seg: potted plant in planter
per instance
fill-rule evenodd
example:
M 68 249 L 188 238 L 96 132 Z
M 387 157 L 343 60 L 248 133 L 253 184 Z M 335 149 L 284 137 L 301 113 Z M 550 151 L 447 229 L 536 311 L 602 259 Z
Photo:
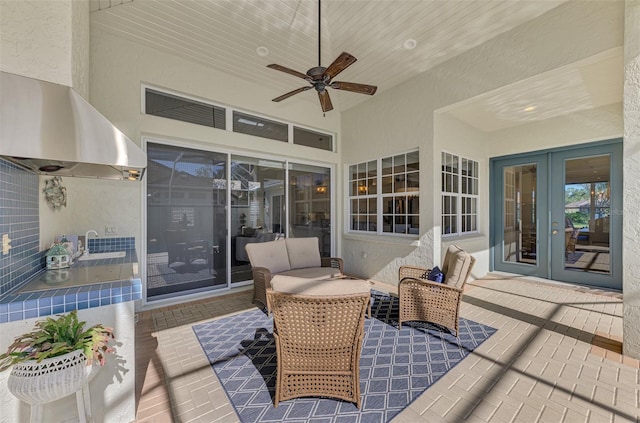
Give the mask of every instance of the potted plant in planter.
M 87 384 L 99 365 L 105 365 L 105 355 L 116 351 L 109 344 L 114 337 L 113 330 L 100 324 L 85 329 L 85 322 L 79 321 L 75 310 L 67 314 L 37 322 L 33 331 L 17 337 L 4 354 L 0 355 L 0 372 L 12 368 L 8 381 L 8 388 L 15 396 L 31 405 L 31 421 L 39 421 L 41 417 L 41 405 L 67 396 L 76 392 L 80 417 L 81 422 L 85 420 L 85 411 L 91 411 Z

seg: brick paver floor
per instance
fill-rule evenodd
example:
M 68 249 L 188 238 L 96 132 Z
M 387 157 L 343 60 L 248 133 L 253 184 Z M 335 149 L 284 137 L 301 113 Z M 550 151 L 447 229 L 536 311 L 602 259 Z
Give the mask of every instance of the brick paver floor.
M 640 361 L 622 356 L 622 294 L 574 286 L 494 274 L 467 284 L 461 310 L 463 317 L 497 328 L 497 332 L 405 409 L 393 422 L 640 422 Z M 253 308 L 250 289 L 214 298 L 141 313 L 137 329 L 137 422 L 239 422 L 238 418 L 215 374 L 209 365 L 191 327 L 197 323 Z M 393 291 L 395 287 L 377 283 L 375 289 Z

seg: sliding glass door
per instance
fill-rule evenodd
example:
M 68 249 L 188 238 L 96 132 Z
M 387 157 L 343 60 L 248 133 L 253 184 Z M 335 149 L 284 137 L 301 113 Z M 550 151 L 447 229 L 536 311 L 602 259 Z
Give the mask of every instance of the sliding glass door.
M 180 292 L 227 287 L 225 246 L 226 232 L 226 155 L 206 151 L 149 143 L 147 147 L 148 167 L 146 172 L 147 190 L 147 298 L 167 298 Z
M 290 215 L 289 237 L 317 237 L 322 258 L 331 256 L 331 188 L 330 169 L 316 166 L 297 164 L 291 164 L 289 172 L 290 199 L 289 204 Z
M 146 173 L 147 193 L 147 246 L 146 263 L 147 301 L 160 300 L 190 293 L 226 288 L 252 282 L 251 268 L 245 247 L 249 243 L 270 241 L 285 237 L 318 237 L 321 256 L 331 256 L 333 243 L 331 229 L 332 206 L 331 193 L 331 168 L 327 167 L 201 150 L 152 142 L 147 142 L 148 165 Z
M 285 192 L 285 162 L 263 160 L 254 158 L 234 155 L 231 159 L 231 201 L 230 205 L 231 221 L 231 283 L 252 280 L 251 268 L 245 247 L 248 243 L 272 241 L 284 236 L 282 232 L 281 216 L 278 212 L 274 217 L 273 208 L 274 198 L 281 199 Z

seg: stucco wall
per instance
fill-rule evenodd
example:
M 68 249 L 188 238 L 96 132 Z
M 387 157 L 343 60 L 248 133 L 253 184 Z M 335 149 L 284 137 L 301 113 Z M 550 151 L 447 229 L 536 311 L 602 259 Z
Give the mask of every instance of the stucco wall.
M 383 236 L 356 237 L 347 234 L 344 238 L 345 255 L 352 254 L 360 260 L 357 273 L 368 277 L 382 277 L 384 282 L 397 283 L 394 278 L 400 263 L 430 264 L 440 261 L 441 249 L 434 241 L 439 239 L 439 216 L 438 212 L 440 151 L 445 142 L 438 141 L 434 123 L 434 111 L 501 87 L 620 46 L 623 42 L 622 27 L 625 6 L 620 2 L 570 2 L 475 48 L 393 89 L 377 94 L 373 99 L 342 113 L 343 160 L 346 164 L 388 155 L 418 146 L 420 150 L 421 171 L 421 230 L 419 247 L 411 238 L 403 242 Z M 510 143 L 513 152 L 529 150 L 530 146 L 521 141 Z M 468 243 L 478 254 L 483 248 L 474 240 Z M 484 178 L 482 192 L 488 192 L 488 178 Z M 487 144 L 486 159 L 494 153 Z M 481 242 L 488 250 L 488 237 Z M 389 242 L 400 244 L 390 249 Z M 367 258 L 362 258 L 362 251 L 367 251 Z M 561 130 L 556 139 L 563 138 Z
M 52 209 L 44 200 L 42 192 L 45 182 L 52 176 L 39 176 L 40 206 L 40 250 L 48 249 L 56 236 L 63 234 L 70 235 L 84 235 L 86 231 L 92 229 L 97 231 L 100 237 L 105 236 L 105 226 L 116 227 L 117 233 L 107 236 L 136 236 L 136 247 L 139 252 L 142 244 L 137 234 L 141 225 L 141 212 L 140 208 L 127 203 L 126 198 L 138 198 L 140 194 L 141 183 L 126 181 L 100 180 L 84 178 L 62 177 L 62 183 L 67 189 L 67 206 L 57 210 Z
M 623 125 L 622 106 L 621 102 L 597 108 L 585 110 L 568 115 L 542 120 L 494 132 L 490 136 L 490 141 L 487 146 L 487 153 L 489 157 L 496 157 L 525 152 L 542 150 L 546 149 L 614 138 L 622 136 Z
M 89 55 L 89 12 L 88 1 L 74 0 L 42 1 L 24 0 L 1 0 L 0 5 L 0 70 L 73 87 L 84 97 L 88 99 Z
M 72 0 L 71 5 L 71 45 L 70 58 L 72 87 L 81 95 L 90 102 L 89 89 L 90 43 L 90 35 L 89 2 L 81 0 Z
M 0 5 L 0 67 L 3 71 L 31 77 L 69 86 L 72 86 L 71 61 L 71 6 L 70 1 L 23 1 L 1 0 Z
M 625 12 L 625 34 L 624 67 L 625 76 L 624 91 L 624 156 L 623 253 L 623 289 L 624 295 L 623 338 L 623 350 L 624 354 L 640 359 L 640 290 L 640 262 L 638 258 L 640 254 L 640 192 L 638 188 L 640 179 L 640 0 L 627 0 Z

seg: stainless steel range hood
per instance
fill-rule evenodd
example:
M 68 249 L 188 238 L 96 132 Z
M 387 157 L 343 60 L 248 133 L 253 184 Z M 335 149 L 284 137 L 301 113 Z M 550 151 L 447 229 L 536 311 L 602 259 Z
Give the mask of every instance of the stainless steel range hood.
M 0 73 L 0 156 L 41 174 L 126 180 L 141 180 L 147 161 L 145 153 L 76 92 L 69 87 L 3 72 Z

